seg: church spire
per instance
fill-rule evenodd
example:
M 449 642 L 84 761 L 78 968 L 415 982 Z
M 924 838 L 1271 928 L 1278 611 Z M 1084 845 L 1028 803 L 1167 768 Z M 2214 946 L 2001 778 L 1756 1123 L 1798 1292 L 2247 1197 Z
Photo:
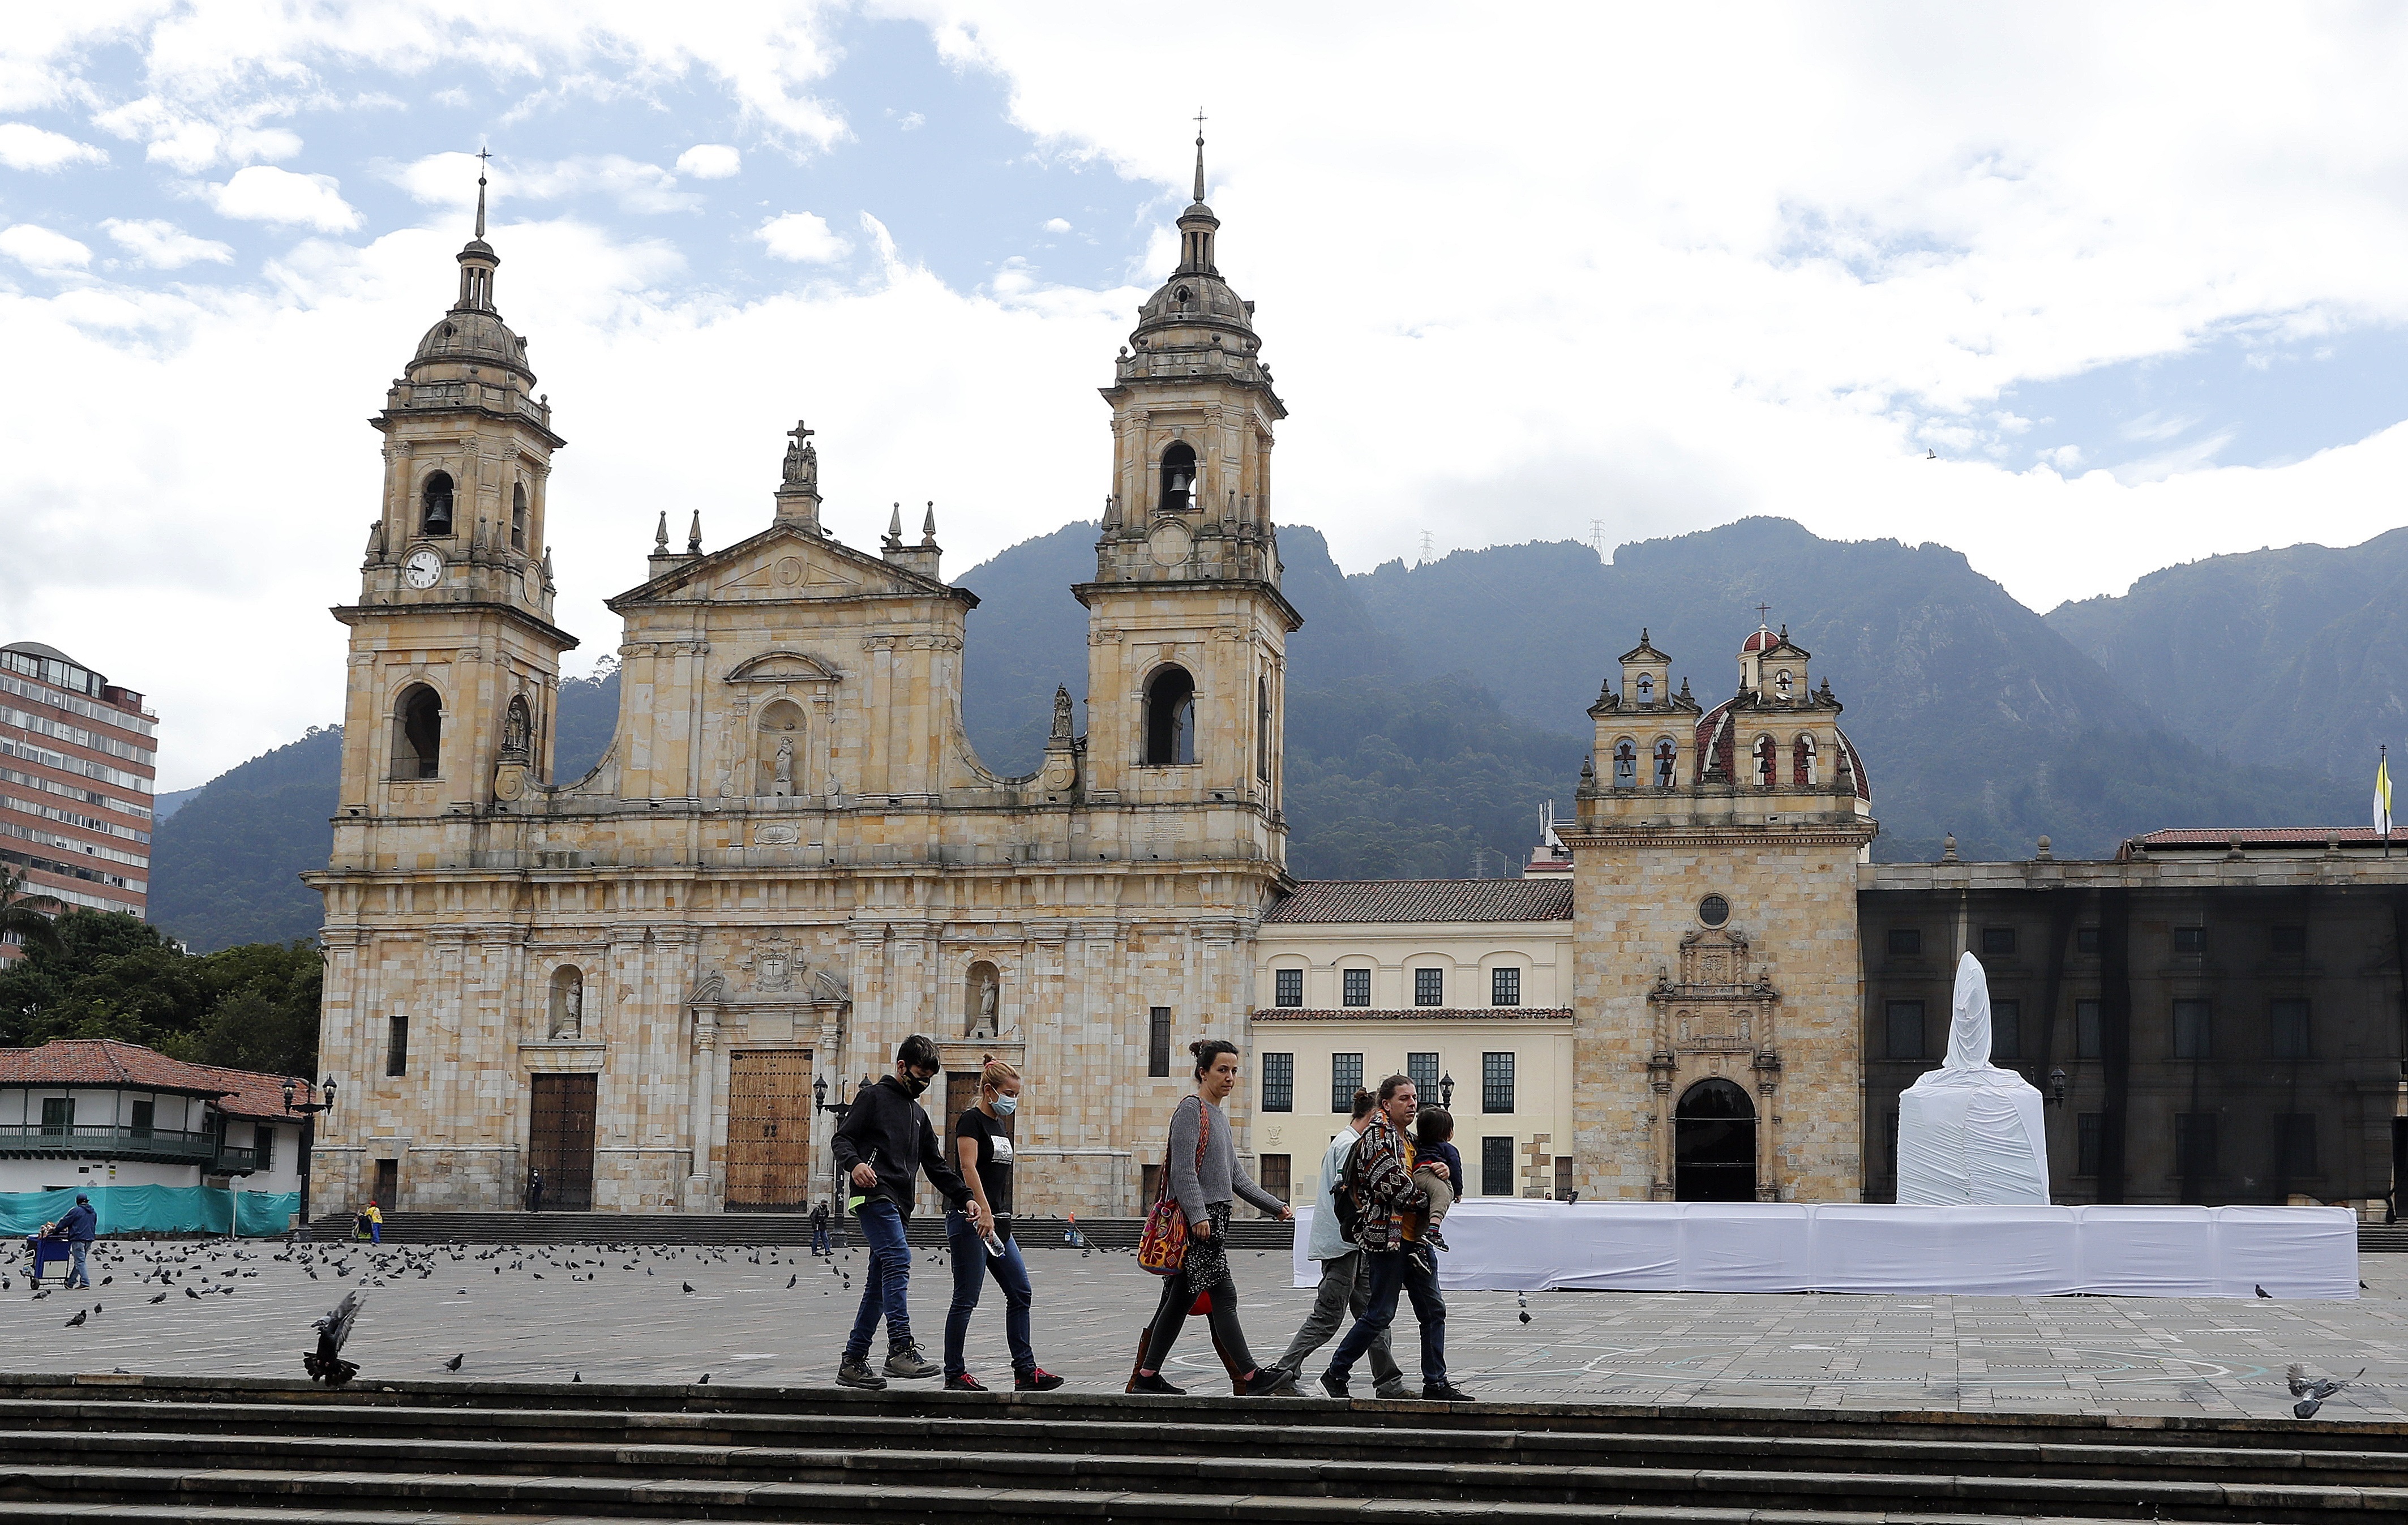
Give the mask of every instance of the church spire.
M 480 145 L 477 208 L 474 236 L 456 257 L 461 266 L 461 283 L 454 311 L 494 311 L 494 279 L 500 258 L 485 240 L 486 222 L 486 162 L 490 157 L 489 151 Z
M 1206 198 L 1206 186 L 1203 151 L 1205 141 L 1202 130 L 1202 124 L 1206 119 L 1200 108 L 1197 119 L 1198 125 L 1198 135 L 1195 141 L 1197 151 L 1194 184 L 1193 203 L 1203 204 Z
M 1205 202 L 1206 189 L 1203 156 L 1204 138 L 1202 129 L 1205 115 L 1199 110 L 1197 119 L 1198 129 L 1193 201 L 1178 219 L 1182 243 L 1179 272 L 1217 275 L 1213 247 L 1218 220 Z
M 475 240 L 483 241 L 486 231 L 486 163 L 490 157 L 489 151 L 481 145 L 478 156 L 480 165 L 478 185 L 478 197 L 474 236 Z

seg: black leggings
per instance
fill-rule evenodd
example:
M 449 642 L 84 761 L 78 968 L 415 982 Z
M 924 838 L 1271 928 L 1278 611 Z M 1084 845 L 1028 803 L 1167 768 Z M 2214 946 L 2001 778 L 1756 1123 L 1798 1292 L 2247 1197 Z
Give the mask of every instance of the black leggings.
M 1160 1374 L 1198 1295 L 1182 1273 L 1164 1277 L 1164 1292 L 1151 1329 L 1143 1370 Z M 1218 1346 L 1241 1376 L 1256 1372 L 1238 1316 L 1238 1293 L 1226 1271 L 1207 1289 L 1211 1302 L 1207 1321 Z

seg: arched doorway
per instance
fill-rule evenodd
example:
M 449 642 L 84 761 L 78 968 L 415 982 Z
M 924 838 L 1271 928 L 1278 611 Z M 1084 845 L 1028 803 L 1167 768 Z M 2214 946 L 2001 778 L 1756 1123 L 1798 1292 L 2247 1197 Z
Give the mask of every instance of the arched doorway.
M 1745 1089 L 1727 1079 L 1712 1078 L 1696 1083 L 1683 1095 L 1674 1114 L 1675 1200 L 1748 1201 L 1756 1200 L 1756 1123 L 1755 1110 Z

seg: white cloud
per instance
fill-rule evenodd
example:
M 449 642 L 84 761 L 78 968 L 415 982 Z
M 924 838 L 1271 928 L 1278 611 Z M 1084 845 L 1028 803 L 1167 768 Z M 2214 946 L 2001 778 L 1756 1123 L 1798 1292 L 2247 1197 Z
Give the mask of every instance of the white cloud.
M 835 233 L 824 219 L 810 212 L 791 212 L 765 221 L 752 235 L 765 245 L 768 253 L 778 259 L 805 263 L 834 263 L 850 252 L 850 242 Z
M 496 208 L 512 197 L 535 201 L 559 201 L 592 195 L 609 198 L 624 211 L 642 215 L 695 210 L 703 204 L 699 195 L 676 190 L 677 177 L 660 166 L 622 155 L 608 154 L 573 157 L 553 162 L 522 164 L 497 159 L 489 172 L 491 204 Z M 474 153 L 448 151 L 423 157 L 391 171 L 392 178 L 415 199 L 425 204 L 461 208 L 474 206 L 480 165 Z
M 91 252 L 87 246 L 71 237 L 35 224 L 22 223 L 0 230 L 0 252 L 38 272 L 51 274 L 81 270 L 90 265 Z
M 1042 226 L 1044 231 L 1054 234 L 1065 234 L 1072 231 L 1072 224 L 1063 218 L 1055 217 L 1048 220 Z
M 0 122 L 0 165 L 16 170 L 52 171 L 76 164 L 106 164 L 109 157 L 104 149 L 84 143 L 69 137 L 22 122 Z
M 730 146 L 718 144 L 699 144 L 686 150 L 676 162 L 676 172 L 701 180 L 716 180 L 732 178 L 740 172 L 741 157 L 738 150 Z
M 237 171 L 227 182 L 208 187 L 208 200 L 222 216 L 273 224 L 308 226 L 321 232 L 342 232 L 358 228 L 365 219 L 340 196 L 338 180 L 326 175 L 298 173 L 266 165 L 253 165 Z
M 112 239 L 146 266 L 161 269 L 175 269 L 200 261 L 230 263 L 234 254 L 231 247 L 224 243 L 190 235 L 173 223 L 161 220 L 124 220 L 106 219 L 102 224 Z

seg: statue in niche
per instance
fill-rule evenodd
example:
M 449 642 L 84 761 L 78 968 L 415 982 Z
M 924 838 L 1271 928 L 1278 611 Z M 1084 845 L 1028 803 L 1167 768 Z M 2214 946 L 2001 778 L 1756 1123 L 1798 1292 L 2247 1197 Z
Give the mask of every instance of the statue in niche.
M 993 965 L 982 961 L 972 966 L 970 973 L 968 1037 L 975 1039 L 993 1039 L 999 1034 L 999 980 Z
M 776 798 L 790 798 L 794 792 L 795 748 L 792 734 L 780 737 L 773 768 L 772 796 Z
M 503 752 L 523 756 L 527 752 L 530 727 L 528 712 L 523 702 L 514 700 L 507 711 L 503 741 Z
M 1073 712 L 1073 701 L 1068 694 L 1066 686 L 1058 685 L 1054 700 L 1051 740 L 1067 741 L 1072 736 Z
M 554 975 L 551 1016 L 548 1037 L 552 1041 L 575 1042 L 581 1039 L 582 1003 L 582 974 L 572 968 L 565 968 Z

